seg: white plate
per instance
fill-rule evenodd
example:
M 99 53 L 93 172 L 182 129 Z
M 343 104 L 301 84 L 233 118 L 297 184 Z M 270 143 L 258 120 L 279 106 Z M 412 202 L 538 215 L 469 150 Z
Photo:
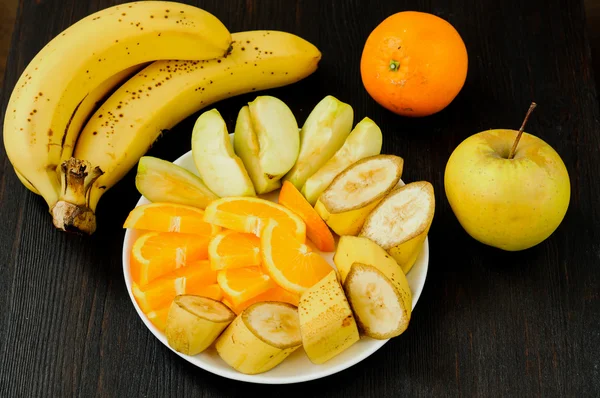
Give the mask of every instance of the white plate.
M 178 355 L 193 364 L 207 371 L 224 377 L 241 381 L 266 384 L 284 384 L 302 382 L 321 378 L 344 370 L 368 357 L 385 344 L 389 340 L 376 340 L 365 337 L 340 354 L 324 364 L 318 365 L 312 364 L 301 348 L 295 351 L 279 365 L 270 371 L 256 375 L 246 375 L 238 372 L 222 361 L 213 347 L 195 356 L 184 355 L 171 349 L 168 344 L 165 335 L 154 326 L 140 309 L 132 294 L 130 273 L 129 254 L 133 243 L 137 235 L 137 231 L 127 228 L 124 240 L 123 249 L 123 271 L 128 293 L 138 314 L 148 329 L 154 334 L 156 338 Z M 413 294 L 413 311 L 421 293 L 425 282 L 428 266 L 429 254 L 428 239 L 426 239 L 422 250 L 415 264 L 408 274 L 407 278 Z M 198 175 L 190 150 L 174 162 Z M 262 197 L 276 202 L 279 190 Z M 321 253 L 333 267 L 333 253 Z M 135 207 L 149 203 L 147 199 L 142 196 Z

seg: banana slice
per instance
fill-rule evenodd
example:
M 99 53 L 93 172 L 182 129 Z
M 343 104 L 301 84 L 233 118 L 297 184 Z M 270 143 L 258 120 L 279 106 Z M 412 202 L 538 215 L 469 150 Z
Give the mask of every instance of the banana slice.
M 402 334 L 407 328 L 410 322 L 412 305 L 412 295 L 402 271 L 399 269 L 395 276 L 402 276 L 402 279 L 395 278 L 372 265 L 353 263 L 344 283 L 344 289 L 351 306 L 357 322 L 364 334 L 375 339 L 388 339 Z
M 372 240 L 387 251 L 393 257 L 406 273 L 410 270 L 419 255 L 433 219 L 435 207 L 435 200 L 433 187 L 429 182 L 419 181 L 395 189 L 385 197 L 366 219 L 360 235 Z
M 405 274 L 407 271 L 402 270 L 396 260 L 392 257 L 381 247 L 376 243 L 366 237 L 342 236 L 339 240 L 333 260 L 340 275 L 343 284 L 348 274 L 353 263 L 357 262 L 372 265 L 381 270 L 384 267 L 392 270 L 397 273 L 401 273 Z
M 291 304 L 279 302 L 259 302 L 250 306 L 241 313 L 216 341 L 217 352 L 224 361 L 239 372 L 247 374 L 256 374 L 268 371 L 279 364 L 294 351 L 302 345 L 298 312 L 297 308 Z
M 203 351 L 210 346 L 221 333 L 235 318 L 235 313 L 222 303 L 209 298 L 192 295 L 178 295 L 174 300 L 170 307 L 165 328 L 165 332 L 168 343 L 173 349 L 186 355 L 195 355 Z
M 322 364 L 336 356 L 351 346 L 359 340 L 358 328 L 343 289 L 338 280 L 336 271 L 332 270 L 329 274 L 302 294 L 298 306 L 303 347 L 310 361 L 316 364 Z
M 339 235 L 358 235 L 368 215 L 388 192 L 394 188 L 400 179 L 403 171 L 403 158 L 392 155 L 375 155 L 361 160 L 353 164 L 336 176 L 329 186 L 318 199 L 316 204 L 315 209 L 332 230 Z
M 306 181 L 302 189 L 302 193 L 310 204 L 314 206 L 318 198 L 331 183 L 335 177 L 350 165 L 366 157 L 372 156 L 380 154 L 382 143 L 382 134 L 380 128 L 370 118 L 366 117 L 358 123 L 347 137 L 342 147 L 336 152 L 334 156 L 330 159 L 310 177 Z

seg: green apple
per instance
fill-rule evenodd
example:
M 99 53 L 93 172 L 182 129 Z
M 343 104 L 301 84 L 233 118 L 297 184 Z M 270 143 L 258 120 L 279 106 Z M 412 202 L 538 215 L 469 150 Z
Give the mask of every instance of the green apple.
M 287 105 L 277 98 L 270 96 L 259 96 L 247 106 L 242 107 L 237 117 L 234 136 L 234 148 L 236 153 L 242 160 L 258 194 L 263 194 L 275 190 L 281 186 L 280 180 L 294 165 L 298 157 L 300 145 L 299 129 L 295 117 Z
M 377 124 L 367 117 L 366 117 L 358 123 L 346 139 L 342 147 L 336 152 L 334 156 L 330 159 L 309 178 L 306 181 L 301 191 L 309 203 L 314 205 L 323 191 L 330 185 L 334 178 L 350 165 L 364 158 L 380 154 L 382 146 L 382 133 Z
M 203 209 L 211 202 L 219 198 L 205 185 L 202 179 L 184 168 L 173 163 L 150 156 L 143 156 L 139 160 L 135 182 L 137 188 L 140 193 L 152 202 L 165 202 L 183 204 L 198 207 Z
M 326 163 L 344 143 L 352 128 L 353 122 L 353 110 L 351 106 L 338 100 L 334 96 L 328 95 L 320 101 L 310 113 L 300 132 L 300 153 L 294 166 L 284 178 L 294 184 L 298 190 L 301 190 L 307 179 Z
M 217 110 L 213 109 L 200 115 L 194 126 L 192 136 L 192 155 L 199 174 L 201 178 L 209 189 L 220 197 L 235 196 L 256 196 L 254 187 L 241 159 L 235 155 L 225 122 Z
M 508 251 L 524 250 L 542 242 L 554 232 L 565 216 L 570 200 L 570 182 L 567 170 L 560 156 L 551 146 L 538 137 L 523 132 L 523 126 L 520 131 L 500 129 L 484 131 L 467 138 L 453 151 L 446 166 L 444 183 L 446 194 L 453 212 L 467 233 L 482 243 Z

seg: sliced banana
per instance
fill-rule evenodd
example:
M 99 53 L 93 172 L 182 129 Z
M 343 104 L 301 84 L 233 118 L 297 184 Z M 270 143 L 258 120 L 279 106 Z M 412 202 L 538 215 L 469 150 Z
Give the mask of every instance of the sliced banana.
M 299 313 L 303 347 L 310 361 L 316 364 L 325 363 L 359 341 L 359 335 L 357 325 L 343 289 L 338 280 L 336 271 L 332 270 L 327 276 L 307 290 L 301 295 L 298 308 Z
M 221 358 L 234 369 L 245 374 L 256 374 L 265 372 L 275 367 L 302 345 L 298 312 L 297 308 L 291 304 L 279 302 L 259 302 L 248 307 L 238 316 L 216 341 L 216 349 Z
M 168 343 L 173 349 L 186 355 L 195 355 L 203 351 L 210 346 L 221 333 L 235 318 L 235 313 L 222 303 L 209 298 L 192 295 L 178 295 L 174 300 L 170 307 L 166 323 L 165 332 Z
M 412 297 L 403 273 L 399 268 L 395 276 L 390 277 L 374 266 L 356 262 L 352 265 L 344 283 L 344 289 L 351 306 L 357 322 L 364 334 L 375 339 L 388 339 L 402 334 L 407 328 L 411 317 Z M 400 275 L 404 282 L 399 281 Z
M 359 235 L 372 240 L 388 252 L 397 262 L 405 272 L 409 271 L 415 262 L 422 248 L 433 219 L 435 207 L 435 200 L 433 186 L 428 182 L 420 180 L 395 189 L 385 197 L 367 218 Z
M 403 169 L 403 158 L 393 155 L 375 155 L 361 160 L 348 167 L 335 178 L 317 201 L 315 209 L 332 230 L 339 235 L 357 235 L 360 231 L 366 218 L 375 206 L 380 202 L 382 198 L 396 186 L 401 177 Z
M 379 269 L 386 268 L 396 273 L 407 273 L 401 269 L 395 259 L 376 243 L 366 237 L 342 236 L 339 240 L 333 260 L 340 275 L 343 284 L 348 274 L 353 263 L 357 262 L 372 265 Z
M 314 205 L 321 194 L 330 185 L 334 178 L 346 168 L 352 164 L 366 157 L 377 155 L 380 153 L 382 146 L 382 133 L 380 128 L 370 118 L 366 117 L 358 123 L 347 137 L 342 147 L 336 152 L 334 156 L 330 159 L 311 176 L 306 181 L 302 189 L 302 193 L 310 204 Z

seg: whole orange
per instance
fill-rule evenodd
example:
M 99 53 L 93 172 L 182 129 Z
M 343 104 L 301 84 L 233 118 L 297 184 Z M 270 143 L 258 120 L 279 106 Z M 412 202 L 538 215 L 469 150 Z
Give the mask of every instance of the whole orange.
M 440 111 L 453 101 L 464 85 L 468 67 L 468 59 L 466 47 L 460 35 L 452 25 L 443 19 L 429 13 L 407 11 L 394 14 L 388 17 L 373 30 L 366 41 L 361 58 L 361 75 L 364 86 L 372 98 L 385 108 L 400 115 L 418 117 L 430 115 Z

